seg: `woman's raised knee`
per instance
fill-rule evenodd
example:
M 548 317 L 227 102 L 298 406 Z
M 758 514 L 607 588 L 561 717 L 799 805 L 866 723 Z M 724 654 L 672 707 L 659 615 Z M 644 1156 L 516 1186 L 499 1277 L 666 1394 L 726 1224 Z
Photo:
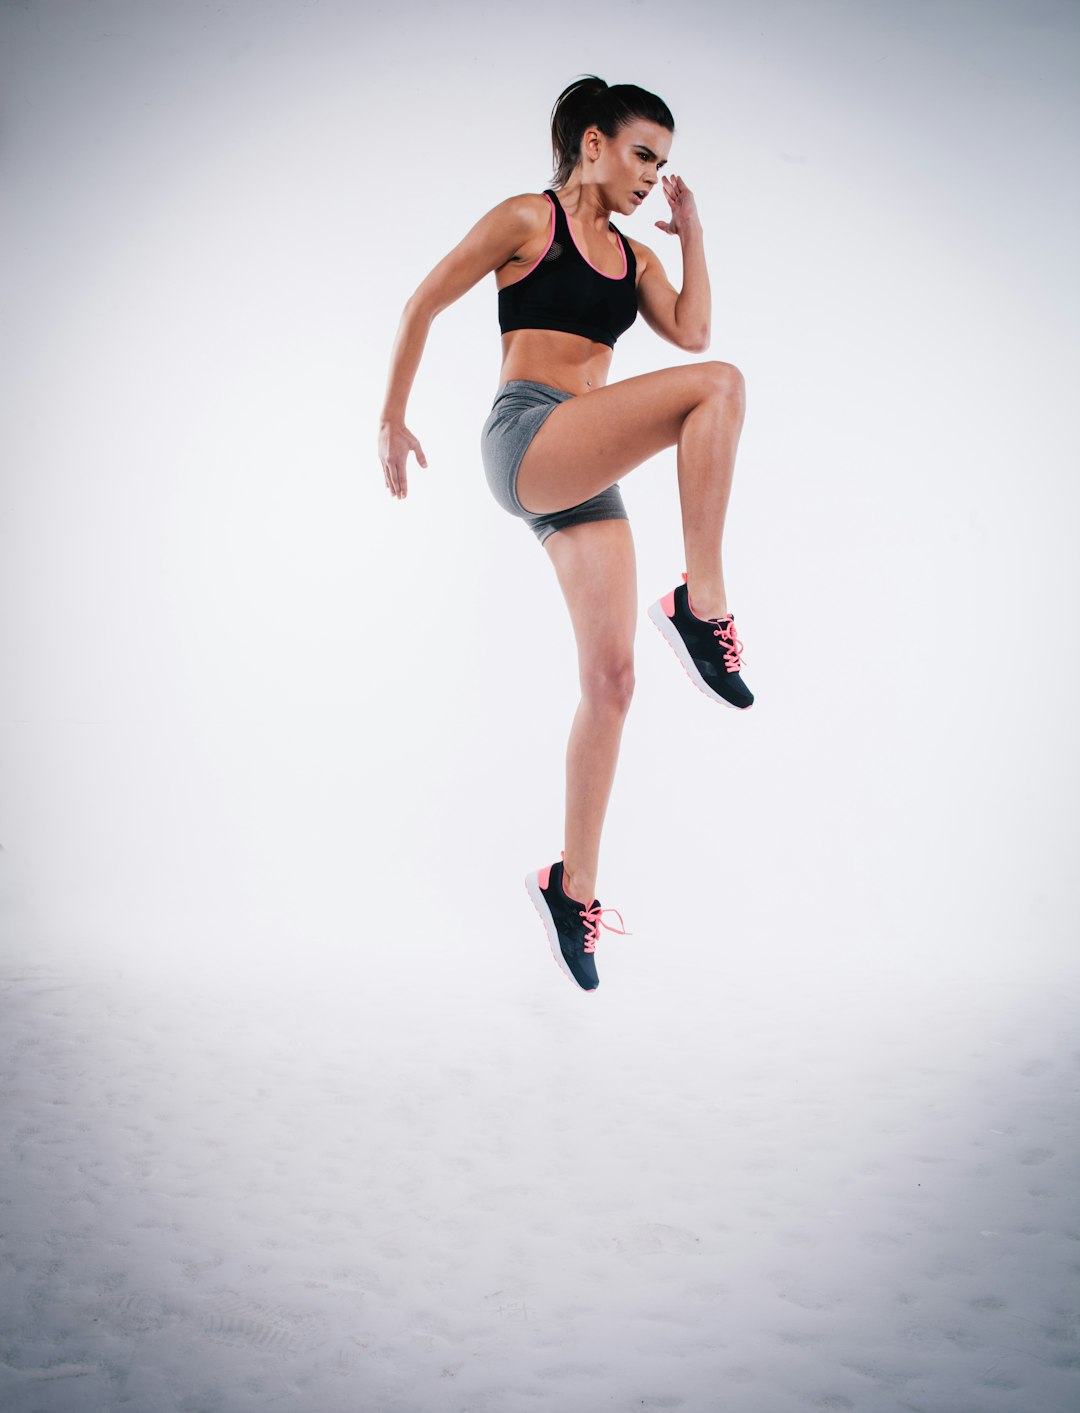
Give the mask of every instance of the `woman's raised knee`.
M 721 361 L 709 361 L 698 365 L 703 375 L 710 395 L 743 399 L 745 395 L 745 382 L 742 372 L 736 365 Z

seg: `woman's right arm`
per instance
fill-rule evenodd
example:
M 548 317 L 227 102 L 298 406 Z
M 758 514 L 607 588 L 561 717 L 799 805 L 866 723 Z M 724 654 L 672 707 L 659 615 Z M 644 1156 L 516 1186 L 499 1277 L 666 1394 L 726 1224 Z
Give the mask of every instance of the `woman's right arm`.
M 420 443 L 405 425 L 406 406 L 433 319 L 488 274 L 505 264 L 532 237 L 547 229 L 547 198 L 527 194 L 506 199 L 483 216 L 448 255 L 430 272 L 406 303 L 392 351 L 386 395 L 380 420 L 379 453 L 388 489 L 398 499 L 407 495 L 406 458 L 412 449 L 421 467 L 428 467 Z

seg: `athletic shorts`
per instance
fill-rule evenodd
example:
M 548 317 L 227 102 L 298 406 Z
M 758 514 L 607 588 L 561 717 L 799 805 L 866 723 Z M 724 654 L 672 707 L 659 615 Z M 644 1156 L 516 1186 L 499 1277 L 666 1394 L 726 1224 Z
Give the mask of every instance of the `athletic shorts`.
M 494 498 L 508 512 L 529 524 L 541 543 L 551 534 L 570 525 L 606 519 L 628 518 L 617 482 L 590 499 L 572 507 L 545 514 L 531 514 L 521 505 L 516 493 L 518 471 L 526 450 L 542 423 L 558 404 L 575 395 L 539 382 L 511 379 L 499 389 L 481 435 L 481 452 L 486 475 Z

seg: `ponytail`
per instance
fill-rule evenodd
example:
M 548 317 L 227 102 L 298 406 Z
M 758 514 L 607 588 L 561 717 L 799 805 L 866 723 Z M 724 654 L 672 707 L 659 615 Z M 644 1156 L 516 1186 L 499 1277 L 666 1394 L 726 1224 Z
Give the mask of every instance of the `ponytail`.
M 635 85 L 625 84 L 610 86 L 596 75 L 587 75 L 575 81 L 557 99 L 551 114 L 551 134 L 554 169 L 551 185 L 556 189 L 565 186 L 580 159 L 582 138 L 587 128 L 596 127 L 609 138 L 614 138 L 621 127 L 635 118 L 646 118 L 674 133 L 674 120 L 668 107 L 659 97 Z

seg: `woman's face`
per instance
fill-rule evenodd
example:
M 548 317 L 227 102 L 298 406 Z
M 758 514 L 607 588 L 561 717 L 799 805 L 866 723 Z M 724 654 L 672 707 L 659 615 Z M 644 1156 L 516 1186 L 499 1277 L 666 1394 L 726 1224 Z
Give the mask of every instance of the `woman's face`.
M 609 210 L 628 214 L 635 210 L 659 181 L 659 173 L 666 165 L 672 141 L 672 132 L 650 120 L 637 118 L 623 125 L 614 138 L 608 138 L 596 129 L 588 129 L 583 137 L 582 148 L 584 158 L 596 154 L 595 161 L 585 163 L 586 168 L 592 167 L 591 178 L 600 185 Z

